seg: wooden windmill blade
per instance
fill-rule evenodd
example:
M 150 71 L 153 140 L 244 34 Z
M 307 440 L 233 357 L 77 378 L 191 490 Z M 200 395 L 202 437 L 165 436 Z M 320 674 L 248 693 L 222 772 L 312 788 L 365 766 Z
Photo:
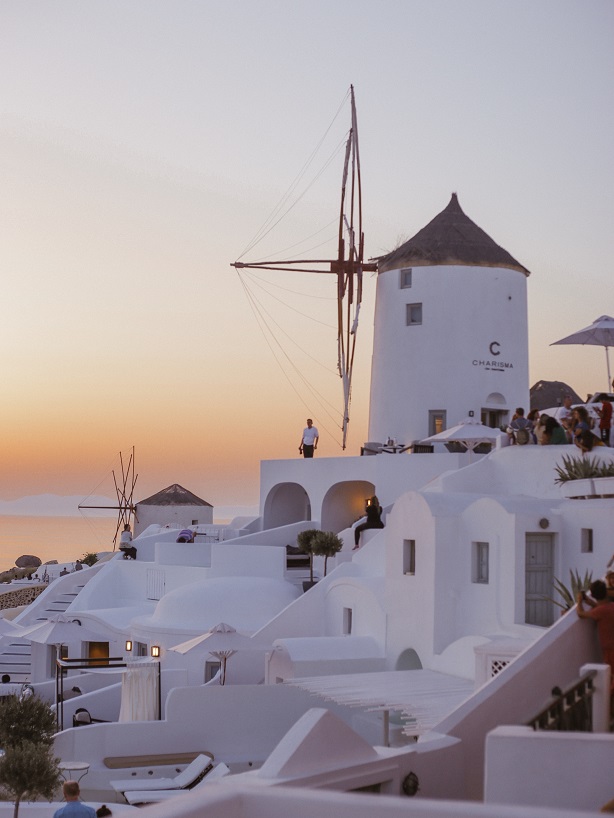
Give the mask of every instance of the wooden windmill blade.
M 251 269 L 334 274 L 337 280 L 337 370 L 342 381 L 343 397 L 342 422 L 342 449 L 346 448 L 352 387 L 352 377 L 360 306 L 362 299 L 362 279 L 364 271 L 377 271 L 377 264 L 364 262 L 364 236 L 362 230 L 362 196 L 356 108 L 354 90 L 352 85 L 350 91 L 351 113 L 351 125 L 345 147 L 340 196 L 337 247 L 337 257 L 333 259 L 320 259 L 249 262 L 236 262 L 230 265 L 238 269 L 247 268 Z

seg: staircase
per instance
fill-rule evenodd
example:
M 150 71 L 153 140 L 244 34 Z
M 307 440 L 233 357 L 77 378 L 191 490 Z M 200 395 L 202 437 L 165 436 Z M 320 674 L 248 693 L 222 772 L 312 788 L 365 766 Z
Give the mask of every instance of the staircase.
M 72 573 L 56 580 L 32 603 L 16 618 L 15 624 L 28 625 L 43 621 L 67 610 L 88 581 L 98 572 L 99 566 L 90 569 Z M 9 674 L 11 682 L 20 683 L 31 680 L 31 643 L 7 636 L 0 640 L 0 675 Z

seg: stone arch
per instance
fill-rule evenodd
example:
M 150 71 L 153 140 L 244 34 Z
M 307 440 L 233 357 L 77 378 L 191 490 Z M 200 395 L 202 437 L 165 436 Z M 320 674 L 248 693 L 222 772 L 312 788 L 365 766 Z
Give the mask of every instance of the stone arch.
M 417 652 L 412 648 L 408 648 L 403 650 L 397 659 L 395 667 L 395 670 L 409 670 L 422 669 L 423 666 Z
M 323 530 L 338 532 L 350 526 L 365 513 L 365 501 L 375 493 L 375 487 L 372 482 L 361 480 L 336 483 L 329 488 L 322 502 L 321 525 Z
M 263 529 L 273 528 L 311 519 L 311 504 L 307 493 L 303 486 L 296 483 L 288 482 L 271 487 L 264 504 L 263 517 Z

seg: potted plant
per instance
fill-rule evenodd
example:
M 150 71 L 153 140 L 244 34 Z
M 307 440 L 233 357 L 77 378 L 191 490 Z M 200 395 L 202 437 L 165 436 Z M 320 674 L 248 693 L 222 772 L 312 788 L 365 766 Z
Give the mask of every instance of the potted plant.
M 562 602 L 551 597 L 544 597 L 549 601 L 562 608 L 564 612 L 571 609 L 576 603 L 576 599 L 579 592 L 584 591 L 588 591 L 592 580 L 592 572 L 586 571 L 583 578 L 576 569 L 576 572 L 570 569 L 570 584 L 568 588 L 561 580 L 554 578 L 554 590 L 561 596 Z
M 584 498 L 614 494 L 614 463 L 599 462 L 598 458 L 563 456 L 561 465 L 555 467 L 556 474 L 555 483 L 561 485 L 563 495 L 570 498 Z M 595 484 L 595 480 L 599 481 L 598 487 Z
M 324 565 L 324 577 L 327 573 L 327 564 L 328 558 L 337 554 L 343 547 L 343 542 L 338 535 L 331 531 L 319 531 L 315 536 L 313 542 L 313 552 L 319 556 L 324 556 L 325 560 Z
M 303 581 L 303 589 L 307 590 L 314 585 L 313 567 L 314 545 L 315 537 L 321 532 L 317 529 L 307 529 L 300 532 L 297 536 L 297 546 L 300 552 L 309 556 L 310 572 L 310 578 L 309 583 Z

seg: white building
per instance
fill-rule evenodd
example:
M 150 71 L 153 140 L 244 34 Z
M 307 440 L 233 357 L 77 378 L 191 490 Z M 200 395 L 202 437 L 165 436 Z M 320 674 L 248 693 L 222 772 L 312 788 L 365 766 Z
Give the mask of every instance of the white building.
M 471 414 L 493 428 L 508 421 L 517 405 L 528 409 L 528 348 L 526 280 L 529 272 L 464 214 L 454 193 L 447 207 L 411 239 L 378 261 L 378 271 L 370 406 L 369 441 L 382 442 L 390 437 L 406 445 L 453 426 Z
M 211 524 L 213 520 L 213 506 L 178 484 L 172 485 L 141 501 L 136 504 L 136 517 L 133 534 L 137 536 L 152 524 L 182 528 L 188 528 L 201 524 Z

